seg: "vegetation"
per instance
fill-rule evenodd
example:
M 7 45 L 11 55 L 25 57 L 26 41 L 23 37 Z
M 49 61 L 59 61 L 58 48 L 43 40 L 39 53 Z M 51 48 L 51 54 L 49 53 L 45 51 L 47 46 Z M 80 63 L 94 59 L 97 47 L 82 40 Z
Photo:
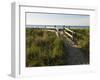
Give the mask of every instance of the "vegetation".
M 26 28 L 26 65 L 27 67 L 40 66 L 46 66 L 57 65 L 61 64 L 59 65 L 65 64 L 64 61 L 65 63 L 64 59 L 63 59 L 66 53 L 65 52 L 66 50 L 64 46 L 64 41 L 62 39 L 58 38 L 54 32 L 50 32 L 45 30 L 39 29 Z
M 87 57 L 88 63 L 89 61 L 89 28 L 85 28 L 83 29 L 72 29 L 75 33 L 74 37 L 77 39 L 78 47 L 78 48 L 82 48 L 80 49 L 85 53 L 83 54 Z
M 38 29 L 30 28 L 26 28 L 26 67 L 42 66 L 51 66 L 62 65 L 66 65 L 70 64 L 70 61 L 75 60 L 76 60 L 76 58 L 76 56 L 74 60 L 74 58 L 75 54 L 71 56 L 70 56 L 72 53 L 71 54 L 69 53 L 70 52 L 73 52 L 73 50 L 75 50 L 75 48 L 70 48 L 66 47 L 66 43 L 68 43 L 68 40 L 65 40 L 63 35 L 60 36 L 62 37 L 57 37 L 55 33 L 55 32 L 48 31 L 45 29 Z M 89 30 L 88 28 L 86 29 L 71 29 L 75 32 L 74 37 L 77 42 L 77 51 L 78 49 L 81 50 L 84 54 L 84 56 L 87 61 L 86 63 L 89 63 Z M 78 58 L 80 59 L 80 56 L 77 57 Z M 69 49 L 70 50 L 71 51 L 68 52 Z M 77 64 L 77 63 L 78 62 L 74 63 Z M 72 50 L 71 49 L 74 49 Z

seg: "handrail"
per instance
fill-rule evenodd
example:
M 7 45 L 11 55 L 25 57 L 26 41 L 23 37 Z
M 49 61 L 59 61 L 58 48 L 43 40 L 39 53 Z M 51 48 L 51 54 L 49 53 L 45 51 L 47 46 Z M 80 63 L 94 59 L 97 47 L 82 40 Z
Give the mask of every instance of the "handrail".
M 64 29 L 73 33 L 73 31 L 67 28 Z
M 73 35 L 69 34 L 68 32 L 64 31 L 66 34 L 72 38 L 73 38 Z

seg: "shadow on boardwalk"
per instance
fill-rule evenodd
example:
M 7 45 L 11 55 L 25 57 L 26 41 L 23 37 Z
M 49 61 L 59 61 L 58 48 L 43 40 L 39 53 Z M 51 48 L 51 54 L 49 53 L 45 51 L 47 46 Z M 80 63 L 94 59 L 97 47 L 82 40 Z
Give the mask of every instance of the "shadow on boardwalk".
M 66 59 L 66 64 L 69 65 L 74 65 L 85 64 L 89 64 L 89 53 L 85 53 L 82 49 L 77 47 L 78 46 L 74 47 L 76 46 L 73 46 L 72 42 L 73 44 L 73 41 L 67 39 L 69 38 L 63 34 L 62 35 L 60 31 L 60 36 L 64 41 L 65 42 L 66 56 L 65 54 L 67 61 Z
M 89 62 L 86 55 L 84 54 L 87 54 L 83 52 L 80 48 L 69 46 L 67 46 L 67 55 L 66 53 L 67 59 L 67 64 L 69 65 L 73 65 L 84 64 L 88 64 Z

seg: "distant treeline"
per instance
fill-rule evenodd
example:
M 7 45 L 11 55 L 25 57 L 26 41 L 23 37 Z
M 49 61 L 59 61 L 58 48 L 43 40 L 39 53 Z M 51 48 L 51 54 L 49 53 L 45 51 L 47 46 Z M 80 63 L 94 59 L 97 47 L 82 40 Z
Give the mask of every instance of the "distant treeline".
M 57 28 L 89 28 L 89 26 L 77 26 L 65 25 L 26 25 L 27 28 L 47 28 L 45 27 L 50 28 L 54 28 L 52 27 Z

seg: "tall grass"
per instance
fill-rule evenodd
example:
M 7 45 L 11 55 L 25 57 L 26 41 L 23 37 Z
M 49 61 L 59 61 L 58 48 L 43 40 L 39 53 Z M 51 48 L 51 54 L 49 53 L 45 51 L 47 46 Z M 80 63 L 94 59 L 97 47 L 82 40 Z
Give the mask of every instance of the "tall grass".
M 64 48 L 64 44 L 63 40 L 62 40 L 56 36 L 55 32 L 51 32 L 40 29 L 34 29 L 26 28 L 26 65 L 27 67 L 40 66 L 48 66 L 53 65 L 64 64 L 63 58 L 61 57 L 63 57 L 65 53 Z
M 56 36 L 55 32 L 51 32 L 44 29 L 38 29 L 26 28 L 26 67 L 42 66 L 48 66 L 61 65 L 65 65 L 69 64 L 67 63 L 68 57 L 69 59 L 71 58 L 67 55 L 71 53 L 68 53 L 68 49 L 65 44 L 65 40 L 63 38 L 59 37 Z M 89 61 L 89 29 L 72 29 L 75 33 L 74 37 L 75 37 L 78 43 L 77 47 L 80 48 L 81 51 L 83 51 L 84 55 L 87 60 L 87 64 Z M 74 58 L 73 56 L 72 58 Z

